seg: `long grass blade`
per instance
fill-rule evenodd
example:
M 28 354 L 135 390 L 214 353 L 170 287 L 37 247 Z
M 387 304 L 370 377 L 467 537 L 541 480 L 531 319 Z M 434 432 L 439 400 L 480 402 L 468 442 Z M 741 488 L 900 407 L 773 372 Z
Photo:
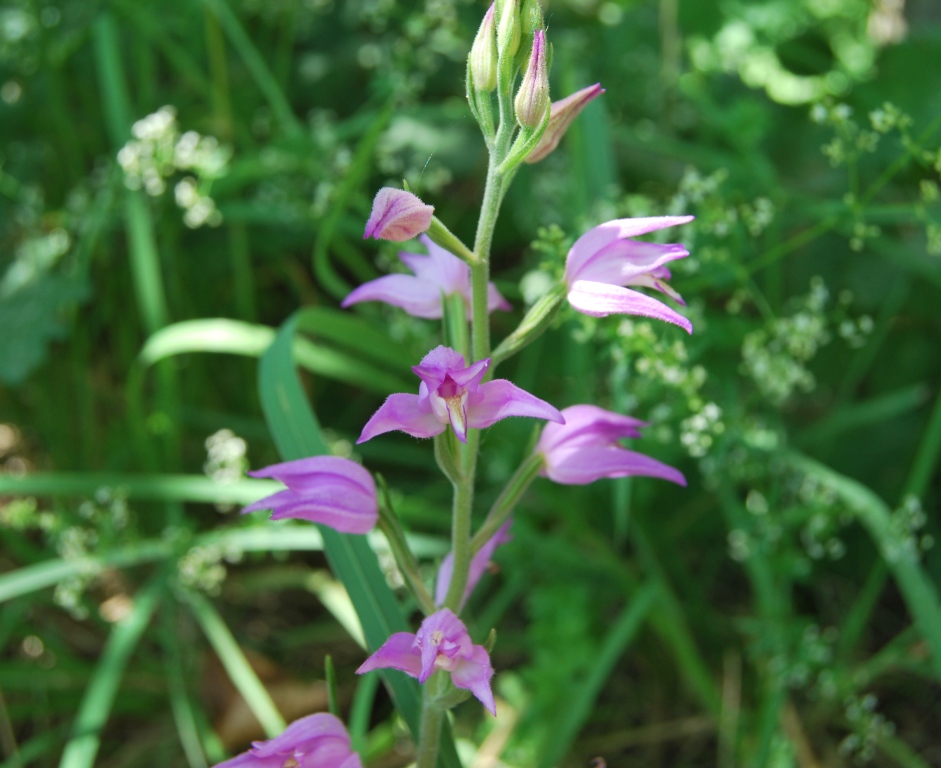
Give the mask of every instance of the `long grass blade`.
M 116 624 L 110 635 L 81 702 L 74 724 L 72 735 L 59 762 L 60 768 L 91 768 L 94 764 L 100 743 L 100 734 L 108 719 L 123 673 L 132 653 L 142 636 L 165 590 L 165 580 L 158 576 L 137 593 L 130 614 Z
M 266 689 L 251 666 L 228 627 L 210 602 L 201 593 L 187 592 L 186 598 L 196 619 L 226 670 L 232 682 L 262 726 L 267 736 L 272 739 L 285 729 L 286 724 Z
M 844 476 L 808 457 L 790 452 L 785 459 L 794 468 L 818 479 L 837 494 L 857 516 L 881 552 L 924 639 L 931 651 L 931 659 L 936 675 L 941 679 L 941 604 L 936 587 L 919 562 L 917 551 L 913 552 L 911 542 L 900 540 L 899 534 L 893 530 L 891 509 L 868 488 L 854 480 Z
M 568 708 L 551 730 L 549 738 L 544 742 L 538 766 L 542 768 L 550 768 L 558 763 L 570 748 L 578 733 L 589 717 L 595 702 L 616 663 L 634 637 L 653 606 L 659 590 L 655 582 L 641 588 L 634 596 L 629 605 L 625 608 L 608 633 L 600 650 L 593 662 L 592 671 L 573 694 Z

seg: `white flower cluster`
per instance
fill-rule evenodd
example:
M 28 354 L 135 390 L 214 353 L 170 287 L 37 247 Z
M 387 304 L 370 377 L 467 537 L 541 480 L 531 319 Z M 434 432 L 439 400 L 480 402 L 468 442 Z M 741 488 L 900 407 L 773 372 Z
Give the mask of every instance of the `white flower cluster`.
M 705 456 L 713 444 L 715 437 L 725 431 L 721 408 L 716 404 L 710 401 L 700 411 L 683 420 L 681 427 L 680 441 L 686 448 L 692 457 L 699 458 Z
M 205 442 L 207 457 L 203 468 L 206 475 L 216 482 L 221 483 L 232 483 L 240 479 L 248 468 L 246 441 L 228 429 L 221 429 L 209 436 Z M 234 507 L 230 504 L 217 504 L 216 507 L 219 511 L 228 512 Z
M 862 696 L 851 696 L 844 702 L 846 718 L 854 731 L 844 738 L 839 745 L 839 751 L 842 756 L 854 758 L 856 762 L 869 762 L 874 758 L 876 747 L 883 738 L 892 736 L 896 729 L 894 724 L 876 711 L 878 700 L 874 694 L 869 693 Z
M 217 595 L 221 590 L 221 586 L 227 576 L 227 569 L 223 562 L 224 552 L 220 547 L 197 546 L 191 549 L 177 561 L 178 574 L 181 584 L 204 592 L 210 595 Z
M 166 189 L 168 179 L 177 172 L 190 172 L 175 185 L 175 201 L 184 211 L 184 223 L 191 228 L 197 228 L 205 224 L 216 226 L 221 223 L 222 217 L 208 191 L 213 180 L 224 175 L 231 152 L 228 148 L 220 146 L 216 138 L 191 131 L 180 134 L 177 124 L 175 108 L 165 106 L 133 124 L 132 131 L 134 138 L 118 151 L 117 159 L 123 170 L 125 186 L 134 190 L 142 189 L 152 196 L 161 196 Z
M 890 519 L 889 534 L 880 543 L 882 554 L 889 563 L 905 560 L 916 562 L 920 559 L 921 553 L 935 545 L 932 535 L 921 532 L 928 521 L 920 500 L 915 495 L 908 495 L 903 501 L 900 507 L 894 510 Z
M 830 341 L 831 336 L 824 313 L 829 297 L 829 293 L 822 279 L 818 277 L 812 280 L 810 293 L 804 299 L 800 308 L 792 315 L 775 319 L 765 327 L 747 334 L 743 343 L 742 353 L 744 370 L 750 375 L 764 395 L 775 404 L 780 404 L 796 391 L 808 392 L 812 390 L 816 381 L 806 365 L 821 347 Z

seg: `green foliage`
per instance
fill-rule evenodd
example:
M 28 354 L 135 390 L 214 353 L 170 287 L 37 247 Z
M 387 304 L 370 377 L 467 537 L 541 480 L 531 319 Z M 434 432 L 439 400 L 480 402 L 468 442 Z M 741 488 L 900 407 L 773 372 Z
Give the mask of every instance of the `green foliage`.
M 592 319 L 564 309 L 546 334 L 500 367 L 500 374 L 560 407 L 590 401 L 649 421 L 637 449 L 684 468 L 687 490 L 636 478 L 565 489 L 538 479 L 518 509 L 515 537 L 470 602 L 469 621 L 478 641 L 497 625 L 495 685 L 509 713 L 484 722 L 469 705 L 454 711 L 458 750 L 496 749 L 507 766 L 586 766 L 598 755 L 613 766 L 928 765 L 941 763 L 931 699 L 941 679 L 938 536 L 941 346 L 936 297 L 941 286 L 941 118 L 929 62 L 939 60 L 939 20 L 931 3 L 795 0 L 720 3 L 565 0 L 545 8 L 554 50 L 553 98 L 599 80 L 608 91 L 582 113 L 554 154 L 520 172 L 506 199 L 494 242 L 493 278 L 518 309 L 494 316 L 496 343 L 561 274 L 568 247 L 587 228 L 614 217 L 694 213 L 696 221 L 668 234 L 690 249 L 671 281 L 687 302 L 694 335 L 641 318 Z M 485 165 L 484 147 L 463 101 L 463 61 L 485 6 L 463 0 L 314 2 L 238 0 L 149 3 L 13 0 L 0 9 L 0 670 L 0 758 L 8 765 L 212 765 L 262 733 L 225 731 L 238 688 L 270 732 L 299 715 L 279 698 L 279 684 L 320 681 L 325 655 L 335 659 L 339 709 L 374 764 L 395 764 L 403 731 L 386 693 L 352 677 L 363 657 L 335 617 L 357 605 L 369 645 L 406 624 L 401 580 L 380 538 L 346 547 L 313 529 L 228 514 L 274 487 L 241 472 L 312 450 L 362 458 L 389 478 L 404 527 L 435 531 L 418 550 L 429 583 L 447 530 L 448 489 L 436 471 L 431 445 L 396 436 L 355 447 L 358 431 L 386 394 L 411 387 L 410 367 L 438 340 L 438 328 L 383 306 L 337 307 L 348 288 L 391 270 L 398 246 L 364 247 L 361 230 L 377 187 L 406 181 L 460 237 L 471 240 Z M 530 427 L 510 421 L 487 431 L 480 474 L 497 490 L 525 453 Z M 415 703 L 415 690 L 390 674 L 393 697 Z M 276 330 L 301 305 L 297 333 Z

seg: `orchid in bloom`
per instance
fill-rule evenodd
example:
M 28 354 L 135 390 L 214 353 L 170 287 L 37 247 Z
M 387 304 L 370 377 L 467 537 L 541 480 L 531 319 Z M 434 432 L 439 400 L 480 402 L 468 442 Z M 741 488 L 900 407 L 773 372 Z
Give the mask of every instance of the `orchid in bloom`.
M 288 488 L 262 499 L 243 509 L 243 513 L 268 509 L 272 511 L 271 520 L 298 518 L 325 525 L 344 533 L 365 534 L 375 526 L 378 519 L 378 505 L 374 480 L 365 468 L 349 459 L 332 456 L 317 456 L 278 464 L 248 473 L 252 477 L 275 478 Z
M 616 478 L 641 475 L 660 478 L 685 486 L 685 478 L 679 471 L 645 455 L 622 448 L 619 439 L 640 437 L 639 427 L 645 426 L 644 422 L 590 404 L 572 406 L 563 410 L 565 424 L 546 424 L 535 450 L 546 462 L 541 474 L 560 484 L 581 485 L 603 478 Z
M 400 242 L 408 240 L 427 230 L 430 226 L 434 210 L 433 206 L 427 205 L 413 193 L 385 186 L 375 196 L 371 213 L 362 239 L 373 238 Z
M 325 713 L 318 713 L 299 719 L 287 727 L 279 736 L 267 741 L 256 741 L 248 751 L 218 765 L 214 768 L 363 768 L 359 755 L 351 750 L 350 738 L 342 722 L 335 716 Z
M 356 303 L 366 301 L 380 301 L 402 308 L 411 316 L 432 319 L 442 318 L 442 295 L 447 296 L 458 294 L 464 297 L 469 319 L 471 315 L 471 285 L 470 268 L 466 263 L 445 249 L 435 244 L 427 236 L 423 235 L 419 238 L 428 250 L 428 255 L 400 252 L 399 257 L 415 276 L 400 274 L 387 275 L 363 284 L 351 292 L 340 305 L 344 308 Z M 510 305 L 491 282 L 488 286 L 488 310 L 511 310 Z
M 453 612 L 447 609 L 443 609 L 425 618 L 416 634 L 403 632 L 394 634 L 358 668 L 357 675 L 381 668 L 390 668 L 402 671 L 424 683 L 438 668 L 450 673 L 452 681 L 456 687 L 470 691 L 492 714 L 496 715 L 495 704 L 490 684 L 493 671 L 487 651 L 483 646 L 473 644 L 465 626 Z
M 685 307 L 681 296 L 664 282 L 672 276 L 665 263 L 688 256 L 688 251 L 680 244 L 658 244 L 635 240 L 631 238 L 667 227 L 688 223 L 693 216 L 664 216 L 641 218 L 628 218 L 609 221 L 590 230 L 577 240 L 568 253 L 565 272 L 569 303 L 578 311 L 596 317 L 618 314 L 640 315 L 670 322 L 692 332 L 691 322 L 661 302 L 626 286 L 643 286 L 663 292 Z
M 565 422 L 557 409 L 504 379 L 481 383 L 491 361 L 489 357 L 466 366 L 464 356 L 449 347 L 439 346 L 427 354 L 412 370 L 421 380 L 418 395 L 399 393 L 390 395 L 364 427 L 357 444 L 389 431 L 401 431 L 415 437 L 426 438 L 440 434 L 450 425 L 458 439 L 465 443 L 468 428 L 485 428 L 508 416 L 523 416 Z
M 508 520 L 480 549 L 473 557 L 471 561 L 466 585 L 459 608 L 462 608 L 486 569 L 490 566 L 493 555 L 498 546 L 512 539 L 509 530 L 513 520 Z M 441 563 L 437 574 L 435 596 L 435 601 L 439 606 L 444 603 L 453 573 L 453 553 L 448 553 Z

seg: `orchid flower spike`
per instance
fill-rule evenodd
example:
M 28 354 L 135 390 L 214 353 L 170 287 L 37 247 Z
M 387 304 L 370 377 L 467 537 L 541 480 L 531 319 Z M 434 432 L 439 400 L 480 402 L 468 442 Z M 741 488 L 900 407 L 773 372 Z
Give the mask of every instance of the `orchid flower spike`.
M 363 768 L 359 754 L 352 752 L 350 738 L 342 722 L 335 716 L 325 713 L 317 713 L 300 719 L 292 723 L 279 736 L 267 741 L 256 741 L 248 751 L 236 757 L 219 764 L 214 768 Z
M 585 106 L 606 91 L 599 83 L 580 90 L 562 99 L 551 104 L 549 122 L 545 132 L 531 153 L 525 158 L 525 162 L 531 164 L 538 162 L 543 159 L 556 149 L 568 128 Z
M 490 565 L 494 552 L 499 545 L 513 539 L 508 530 L 512 524 L 512 520 L 508 520 L 480 549 L 473 557 L 470 564 L 469 573 L 464 593 L 462 597 L 459 609 L 463 607 L 476 585 Z M 440 564 L 436 579 L 435 602 L 441 606 L 445 601 L 453 572 L 454 552 L 449 552 Z
M 452 681 L 456 687 L 470 691 L 485 707 L 491 714 L 496 715 L 495 704 L 490 684 L 493 671 L 487 651 L 483 646 L 473 644 L 465 626 L 453 612 L 447 609 L 443 609 L 425 618 L 416 634 L 403 632 L 394 634 L 356 670 L 359 675 L 379 668 L 390 668 L 402 671 L 424 683 L 438 668 L 450 673 Z
M 467 309 L 467 317 L 471 318 L 471 285 L 470 268 L 466 263 L 445 249 L 432 242 L 425 234 L 419 238 L 428 250 L 428 255 L 400 252 L 399 257 L 415 275 L 396 274 L 384 276 L 366 283 L 353 290 L 341 303 L 344 308 L 356 303 L 366 301 L 379 301 L 402 308 L 411 316 L 432 319 L 442 318 L 442 296 L 463 295 Z M 512 308 L 491 281 L 488 285 L 488 311 L 499 309 L 507 311 Z
M 569 303 L 577 310 L 590 316 L 601 317 L 611 314 L 628 314 L 646 316 L 675 324 L 692 334 L 691 322 L 661 302 L 624 286 L 644 286 L 663 292 L 685 307 L 681 296 L 665 282 L 671 275 L 665 263 L 688 256 L 688 251 L 680 244 L 658 244 L 635 240 L 631 238 L 667 227 L 688 223 L 694 216 L 664 216 L 641 218 L 628 218 L 609 221 L 590 230 L 577 240 L 568 253 L 565 272 Z
M 390 395 L 364 427 L 357 444 L 389 431 L 402 431 L 414 437 L 425 438 L 440 434 L 450 425 L 460 441 L 466 442 L 468 428 L 485 428 L 508 416 L 521 416 L 565 422 L 558 410 L 549 404 L 517 387 L 506 379 L 481 383 L 491 361 L 489 357 L 466 366 L 464 356 L 449 347 L 439 346 L 424 357 L 420 364 L 411 369 L 421 380 L 418 395 L 399 393 Z
M 591 405 L 584 404 L 564 408 L 565 425 L 547 423 L 534 450 L 543 456 L 545 464 L 541 474 L 557 483 L 571 485 L 584 485 L 602 478 L 616 478 L 634 476 L 651 476 L 686 486 L 685 478 L 679 471 L 645 455 L 622 448 L 619 443 L 620 438 L 640 438 L 639 427 L 645 426 L 644 422 Z
M 272 510 L 271 520 L 298 518 L 325 525 L 343 533 L 365 534 L 374 528 L 378 520 L 378 506 L 375 485 L 372 477 L 366 469 L 352 460 L 333 456 L 317 456 L 278 464 L 248 473 L 252 477 L 275 478 L 288 488 L 262 499 L 243 509 L 243 513 L 267 509 Z
M 362 239 L 373 238 L 400 242 L 409 240 L 430 228 L 434 206 L 427 205 L 413 193 L 385 186 L 375 196 L 371 213 Z

